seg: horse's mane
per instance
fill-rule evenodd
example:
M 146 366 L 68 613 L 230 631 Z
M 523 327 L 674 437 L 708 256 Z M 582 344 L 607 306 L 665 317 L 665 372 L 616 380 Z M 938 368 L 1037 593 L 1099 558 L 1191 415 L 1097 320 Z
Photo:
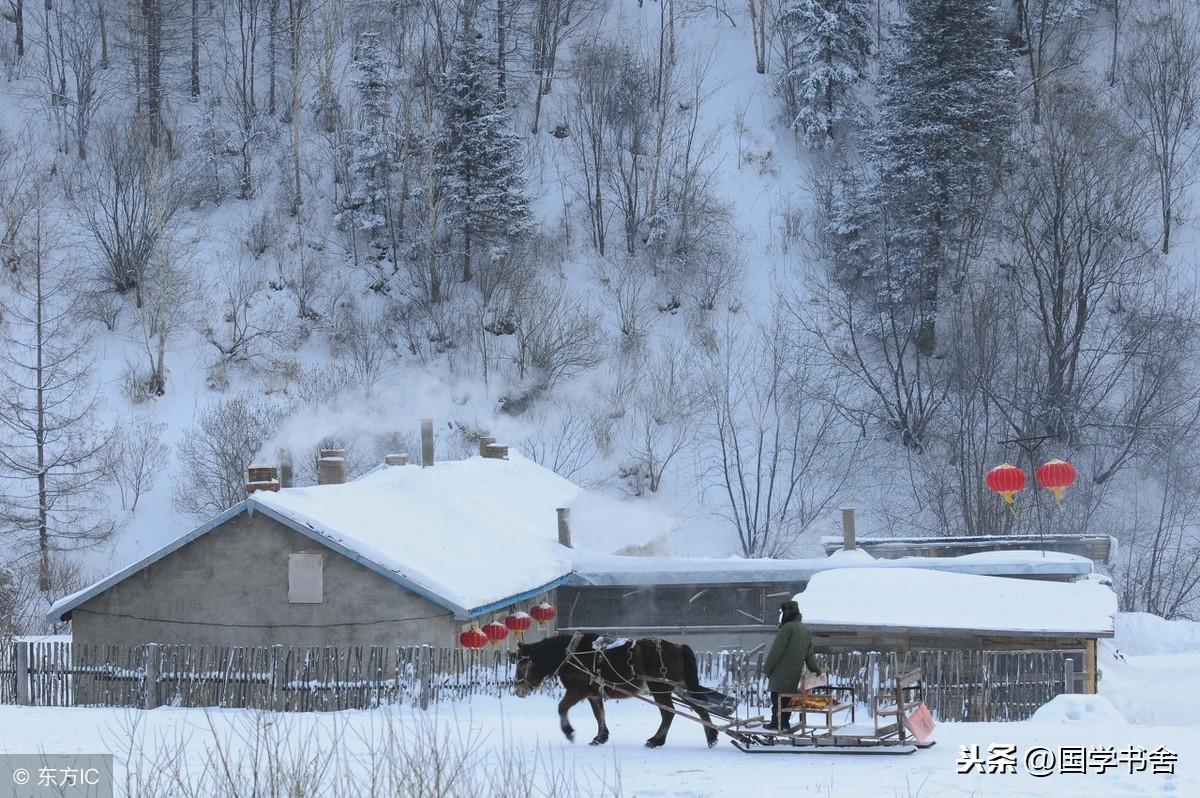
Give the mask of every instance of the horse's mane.
M 558 634 L 544 639 L 535 643 L 525 644 L 524 650 L 535 664 L 546 673 L 554 672 L 566 658 L 566 652 L 572 635 L 564 634 Z

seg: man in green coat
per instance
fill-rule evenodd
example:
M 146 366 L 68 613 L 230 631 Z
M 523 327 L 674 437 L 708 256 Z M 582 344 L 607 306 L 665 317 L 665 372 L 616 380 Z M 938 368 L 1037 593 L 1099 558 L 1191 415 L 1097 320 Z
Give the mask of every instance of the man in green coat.
M 811 631 L 801 623 L 801 615 L 798 604 L 794 601 L 787 601 L 781 607 L 781 617 L 779 628 L 764 664 L 764 672 L 767 677 L 772 705 L 772 722 L 764 728 L 775 730 L 787 730 L 791 712 L 780 712 L 779 693 L 797 692 L 806 668 L 815 675 L 820 675 L 820 669 L 813 651 Z

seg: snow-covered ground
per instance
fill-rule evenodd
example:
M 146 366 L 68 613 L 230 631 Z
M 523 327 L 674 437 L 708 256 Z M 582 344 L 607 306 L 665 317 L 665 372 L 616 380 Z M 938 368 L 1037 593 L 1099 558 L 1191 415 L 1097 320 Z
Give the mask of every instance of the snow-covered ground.
M 641 744 L 657 727 L 658 714 L 641 702 L 609 702 L 606 711 L 612 739 L 604 747 L 586 745 L 596 727 L 585 705 L 571 711 L 577 742 L 568 742 L 559 731 L 553 697 L 479 698 L 467 703 L 437 705 L 426 714 L 410 708 L 318 714 L 293 714 L 270 719 L 293 741 L 335 741 L 346 760 L 370 767 L 371 741 L 380 739 L 382 730 L 397 731 L 406 746 L 431 737 L 460 739 L 480 756 L 513 752 L 570 775 L 585 792 L 631 796 L 849 796 L 1092 796 L 1200 796 L 1200 699 L 1194 689 L 1200 666 L 1195 624 L 1170 623 L 1148 616 L 1122 616 L 1118 619 L 1116 640 L 1101 645 L 1101 696 L 1063 696 L 1040 709 L 1033 719 L 1019 723 L 943 723 L 934 731 L 935 747 L 906 756 L 782 755 L 752 756 L 740 752 L 723 740 L 709 751 L 700 728 L 677 720 L 665 748 L 650 751 Z M 165 740 L 183 740 L 188 767 L 196 767 L 214 746 L 241 746 L 256 721 L 254 712 L 164 708 L 151 711 L 29 708 L 0 706 L 0 753 L 115 753 L 119 784 L 128 764 L 139 766 L 129 747 L 147 756 Z M 1119 765 L 1103 773 L 1032 775 L 1025 764 L 1026 753 L 1041 746 L 1058 754 L 1061 748 L 1114 749 Z M 976 746 L 985 760 L 990 745 L 1016 746 L 1016 774 L 958 773 L 964 748 Z M 1120 753 L 1131 748 L 1150 752 L 1164 747 L 1178 755 L 1174 775 L 1130 770 Z

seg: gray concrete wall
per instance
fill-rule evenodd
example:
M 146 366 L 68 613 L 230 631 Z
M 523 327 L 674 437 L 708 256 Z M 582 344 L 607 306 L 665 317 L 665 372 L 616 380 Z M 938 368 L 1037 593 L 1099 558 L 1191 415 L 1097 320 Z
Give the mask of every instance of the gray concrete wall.
M 452 612 L 417 595 L 301 535 L 261 513 L 251 518 L 241 514 L 73 610 L 73 639 L 76 644 L 135 646 L 151 642 L 239 646 L 300 645 L 456 645 L 460 623 L 454 620 Z M 289 604 L 288 599 L 288 556 L 301 551 L 323 551 L 324 602 L 320 604 Z

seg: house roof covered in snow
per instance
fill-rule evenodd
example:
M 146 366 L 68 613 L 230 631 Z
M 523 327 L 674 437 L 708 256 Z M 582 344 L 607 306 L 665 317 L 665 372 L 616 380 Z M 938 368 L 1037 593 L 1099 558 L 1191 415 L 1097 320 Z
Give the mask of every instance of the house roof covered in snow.
M 575 572 L 569 583 L 587 585 L 633 586 L 655 584 L 725 584 L 768 582 L 806 582 L 819 573 L 834 569 L 873 569 L 922 568 L 951 573 L 975 575 L 1077 578 L 1092 573 L 1094 564 L 1086 557 L 1059 552 L 1019 551 L 982 552 L 954 557 L 907 557 L 896 559 L 877 559 L 861 550 L 836 552 L 828 557 L 793 559 L 690 558 L 617 556 L 587 552 L 575 555 Z
M 476 616 L 541 593 L 561 583 L 573 569 L 572 550 L 559 544 L 555 510 L 561 507 L 571 508 L 570 530 L 576 549 L 610 552 L 649 544 L 671 532 L 670 516 L 591 493 L 515 452 L 507 460 L 473 457 L 465 460 L 439 462 L 429 469 L 414 465 L 381 468 L 349 483 L 253 493 L 247 500 L 123 570 L 55 604 L 48 613 L 54 621 L 111 586 L 173 552 L 242 512 L 264 514 L 465 618 Z
M 989 551 L 1032 550 L 1069 553 L 1084 556 L 1098 563 L 1109 564 L 1116 560 L 1117 541 L 1109 535 L 1099 534 L 1050 533 L 1046 534 L 951 536 L 922 536 L 860 537 L 857 541 L 858 547 L 877 557 L 933 556 L 942 557 Z M 842 536 L 822 536 L 820 542 L 828 555 L 842 548 Z
M 832 569 L 814 575 L 804 591 L 794 597 L 800 607 L 804 622 L 816 631 L 871 627 L 901 631 L 928 630 L 998 636 L 1036 636 L 1113 637 L 1117 598 L 1107 581 L 1095 576 L 1075 582 L 1049 582 L 934 571 L 922 568 L 890 568 L 886 569 Z

